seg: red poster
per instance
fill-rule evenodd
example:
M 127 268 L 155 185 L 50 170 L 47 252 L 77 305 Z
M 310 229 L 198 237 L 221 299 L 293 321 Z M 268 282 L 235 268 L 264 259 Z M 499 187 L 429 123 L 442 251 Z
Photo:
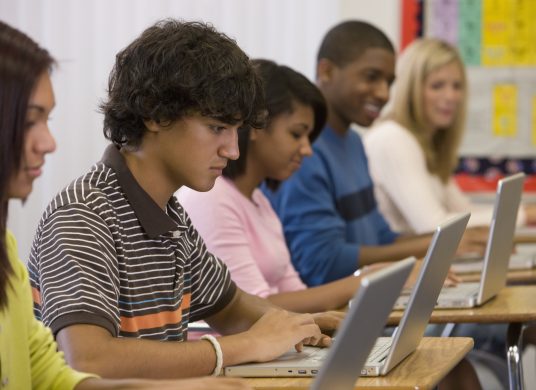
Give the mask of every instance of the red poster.
M 416 38 L 422 36 L 423 26 L 423 0 L 402 0 L 401 25 L 401 45 L 400 49 L 401 51 Z

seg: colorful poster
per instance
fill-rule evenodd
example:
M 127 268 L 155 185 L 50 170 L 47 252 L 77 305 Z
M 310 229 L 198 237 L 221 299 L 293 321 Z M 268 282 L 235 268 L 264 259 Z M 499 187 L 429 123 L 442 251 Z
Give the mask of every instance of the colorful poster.
M 402 0 L 401 25 L 401 40 L 400 51 L 401 51 L 414 40 L 422 35 L 423 28 L 422 27 L 423 20 L 422 9 L 422 4 L 423 0 Z
M 426 36 L 437 38 L 441 39 L 450 43 L 455 46 L 458 41 L 458 0 L 434 0 L 426 3 L 425 11 L 426 15 Z
M 533 65 L 536 63 L 535 58 L 535 44 L 534 46 L 536 29 L 534 26 L 534 20 L 536 8 L 536 2 L 533 0 L 517 0 L 514 2 L 515 6 L 513 10 L 512 29 L 512 36 L 513 38 L 510 45 L 512 65 L 517 66 L 522 66 Z
M 493 135 L 499 137 L 515 137 L 517 133 L 517 103 L 518 87 L 514 84 L 496 84 L 493 89 L 493 106 L 492 113 L 493 117 L 492 121 Z
M 458 47 L 465 64 L 469 66 L 479 66 L 481 62 L 481 0 L 464 0 L 459 3 Z
M 513 11 L 515 7 L 515 0 L 482 0 L 482 64 L 488 66 L 507 66 L 512 64 L 510 45 L 513 37 Z

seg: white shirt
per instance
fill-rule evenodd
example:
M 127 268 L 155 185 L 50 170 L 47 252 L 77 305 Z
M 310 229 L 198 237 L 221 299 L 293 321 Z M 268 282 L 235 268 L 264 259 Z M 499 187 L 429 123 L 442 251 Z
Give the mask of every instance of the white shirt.
M 375 193 L 380 210 L 394 230 L 405 233 L 423 233 L 432 231 L 440 224 L 457 213 L 470 211 L 472 213 L 469 226 L 490 225 L 492 214 L 492 205 L 473 205 L 459 188 L 453 179 L 444 184 L 438 176 L 430 173 L 427 168 L 424 153 L 417 140 L 408 130 L 392 120 L 382 122 L 367 132 L 364 138 L 364 143 L 369 163 L 369 169 L 374 183 Z M 518 222 L 522 221 L 523 216 L 518 216 Z

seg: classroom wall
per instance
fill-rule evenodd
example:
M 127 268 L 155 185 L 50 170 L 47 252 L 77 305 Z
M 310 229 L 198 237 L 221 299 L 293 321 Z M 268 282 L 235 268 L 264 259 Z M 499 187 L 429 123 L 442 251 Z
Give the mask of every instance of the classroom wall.
M 58 66 L 53 75 L 57 106 L 52 115 L 50 125 L 57 142 L 57 152 L 47 158 L 44 174 L 34 183 L 34 191 L 23 207 L 19 201 L 11 201 L 8 227 L 17 236 L 21 258 L 26 261 L 35 230 L 43 210 L 54 195 L 72 180 L 86 171 L 99 159 L 106 144 L 102 134 L 102 117 L 98 112 L 98 104 L 105 95 L 106 81 L 116 53 L 156 20 L 171 17 L 210 22 L 223 32 L 236 39 L 239 45 L 252 57 L 264 57 L 291 66 L 313 79 L 316 51 L 322 37 L 331 26 L 345 19 L 362 19 L 378 25 L 398 46 L 399 10 L 397 0 L 132 0 L 0 0 L 0 20 L 24 31 L 49 50 L 58 61 Z

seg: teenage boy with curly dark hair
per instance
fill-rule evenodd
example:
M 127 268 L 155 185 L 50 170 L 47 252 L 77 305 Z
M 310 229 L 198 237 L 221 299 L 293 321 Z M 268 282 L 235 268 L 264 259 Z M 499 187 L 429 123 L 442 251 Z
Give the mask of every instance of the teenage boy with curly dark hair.
M 109 82 L 108 98 L 101 106 L 104 116 L 104 135 L 114 143 L 107 148 L 101 161 L 59 193 L 48 206 L 38 227 L 29 264 L 36 315 L 51 327 L 69 363 L 79 369 L 97 373 L 104 377 L 177 377 L 219 374 L 223 366 L 244 362 L 269 360 L 302 343 L 327 344 L 330 340 L 320 334 L 319 325 L 333 329 L 341 318 L 332 314 L 298 315 L 277 309 L 266 301 L 242 292 L 233 282 L 225 265 L 209 252 L 173 193 L 184 185 L 199 191 L 209 191 L 229 160 L 238 159 L 237 130 L 240 125 L 262 126 L 264 111 L 262 86 L 248 58 L 231 39 L 202 23 L 164 20 L 149 28 L 118 55 Z M 187 324 L 203 318 L 224 337 L 206 336 L 204 340 L 187 342 Z

